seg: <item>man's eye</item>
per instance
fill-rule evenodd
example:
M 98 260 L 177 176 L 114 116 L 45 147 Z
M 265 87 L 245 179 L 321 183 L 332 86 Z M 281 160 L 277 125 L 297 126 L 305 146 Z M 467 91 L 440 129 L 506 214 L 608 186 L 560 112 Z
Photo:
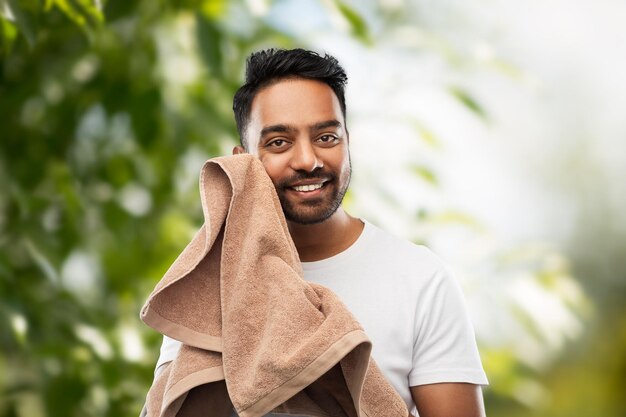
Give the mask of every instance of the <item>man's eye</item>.
M 323 135 L 319 137 L 318 140 L 319 141 L 326 144 L 329 143 L 333 143 L 339 140 L 338 139 L 336 136 L 332 135 Z
M 282 139 L 277 139 L 272 141 L 271 141 L 265 146 L 270 147 L 281 147 L 285 145 L 286 143 L 286 141 Z

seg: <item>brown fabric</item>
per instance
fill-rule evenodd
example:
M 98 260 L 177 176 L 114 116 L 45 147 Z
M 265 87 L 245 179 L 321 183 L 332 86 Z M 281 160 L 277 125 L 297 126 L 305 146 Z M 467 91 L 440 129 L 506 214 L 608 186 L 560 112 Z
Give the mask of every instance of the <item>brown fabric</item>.
M 237 155 L 212 159 L 206 162 L 201 172 L 200 187 L 205 223 L 157 285 L 141 312 L 141 318 L 154 329 L 183 343 L 178 356 L 156 380 L 149 393 L 146 406 L 148 416 L 207 416 L 226 417 L 233 405 L 240 417 L 259 417 L 270 412 L 335 417 L 404 417 L 408 415 L 405 403 L 385 379 L 370 357 L 371 344 L 359 324 L 335 295 L 325 287 L 304 281 L 296 249 L 292 241 L 273 185 L 258 159 L 249 155 Z

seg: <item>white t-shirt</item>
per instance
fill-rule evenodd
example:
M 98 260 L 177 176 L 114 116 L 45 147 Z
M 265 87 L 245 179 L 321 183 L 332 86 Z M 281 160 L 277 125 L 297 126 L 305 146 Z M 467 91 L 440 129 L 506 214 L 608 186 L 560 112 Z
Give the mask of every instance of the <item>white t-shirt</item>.
M 438 258 L 429 249 L 395 237 L 365 221 L 365 226 L 358 240 L 346 250 L 332 257 L 319 261 L 302 263 L 305 280 L 326 286 L 335 292 L 358 320 L 373 343 L 372 355 L 380 369 L 404 400 L 408 408 L 416 414 L 409 386 L 446 382 L 463 382 L 484 385 L 488 384 L 479 356 L 472 325 L 467 314 L 461 290 L 453 276 Z M 160 366 L 174 359 L 180 347 L 180 342 L 164 336 L 156 371 L 157 375 Z

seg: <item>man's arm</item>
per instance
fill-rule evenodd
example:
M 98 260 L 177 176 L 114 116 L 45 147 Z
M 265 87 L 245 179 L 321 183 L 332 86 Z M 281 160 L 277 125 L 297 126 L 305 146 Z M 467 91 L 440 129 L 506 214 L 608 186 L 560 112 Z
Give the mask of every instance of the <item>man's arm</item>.
M 429 384 L 410 387 L 412 397 L 416 405 L 420 417 L 485 417 L 485 413 L 481 387 L 480 385 L 465 383 L 438 383 L 436 384 Z

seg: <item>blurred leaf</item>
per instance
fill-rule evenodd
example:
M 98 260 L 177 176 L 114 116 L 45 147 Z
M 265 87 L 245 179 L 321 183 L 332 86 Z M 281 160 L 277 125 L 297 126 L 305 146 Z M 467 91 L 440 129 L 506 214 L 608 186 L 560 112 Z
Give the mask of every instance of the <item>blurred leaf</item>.
M 411 166 L 411 171 L 424 180 L 432 185 L 438 185 L 438 181 L 435 173 L 430 169 L 424 166 L 416 165 Z
M 89 386 L 84 384 L 80 374 L 75 374 L 71 375 L 61 375 L 46 381 L 44 395 L 46 407 L 50 416 L 67 416 L 72 415 L 77 403 L 78 405 L 86 394 Z
M 340 0 L 336 0 L 336 4 L 339 10 L 349 23 L 350 24 L 353 35 L 362 42 L 367 45 L 371 45 L 373 43 L 369 32 L 368 26 L 366 22 L 351 6 L 347 5 L 344 1 Z
M 512 63 L 500 59 L 496 59 L 490 64 L 493 68 L 505 75 L 515 79 L 522 79 L 524 75 L 523 71 Z
M 196 12 L 197 36 L 201 56 L 211 70 L 214 75 L 221 79 L 223 78 L 223 59 L 221 49 L 221 35 L 214 22 L 210 21 L 202 14 Z
M 516 319 L 516 323 L 520 324 L 527 331 L 528 335 L 532 336 L 535 340 L 539 342 L 543 345 L 547 344 L 546 336 L 544 334 L 541 330 L 540 326 L 526 310 L 522 306 L 518 305 L 511 305 L 510 309 Z
M 33 5 L 27 3 L 33 3 L 31 2 L 26 2 L 29 9 L 24 8 L 24 3 L 19 4 L 18 0 L 7 0 L 6 4 L 15 20 L 15 23 L 31 48 L 35 45 L 37 36 L 36 18 L 33 10 L 31 10 Z
M 69 18 L 77 25 L 85 29 L 97 26 L 104 22 L 104 15 L 98 6 L 99 2 L 88 0 L 54 0 L 55 4 L 62 10 L 65 15 Z
M 15 41 L 17 37 L 18 33 L 17 27 L 12 23 L 0 15 L 0 56 L 5 56 L 11 53 L 12 48 Z
M 458 87 L 450 87 L 449 90 L 453 95 L 456 98 L 466 107 L 474 113 L 484 120 L 487 120 L 487 114 L 483 108 L 469 93 Z
M 46 256 L 32 241 L 32 240 L 28 238 L 24 240 L 23 244 L 29 253 L 34 263 L 40 268 L 42 273 L 53 283 L 58 284 L 59 282 L 58 272 L 56 270 L 53 264 Z
M 218 18 L 223 16 L 226 10 L 227 2 L 226 0 L 206 0 L 202 3 L 201 10 L 202 12 L 207 18 L 212 19 Z
M 420 134 L 420 138 L 428 145 L 433 148 L 440 148 L 440 141 L 432 131 L 424 126 L 421 122 L 415 120 L 411 120 L 412 125 L 418 132 Z

